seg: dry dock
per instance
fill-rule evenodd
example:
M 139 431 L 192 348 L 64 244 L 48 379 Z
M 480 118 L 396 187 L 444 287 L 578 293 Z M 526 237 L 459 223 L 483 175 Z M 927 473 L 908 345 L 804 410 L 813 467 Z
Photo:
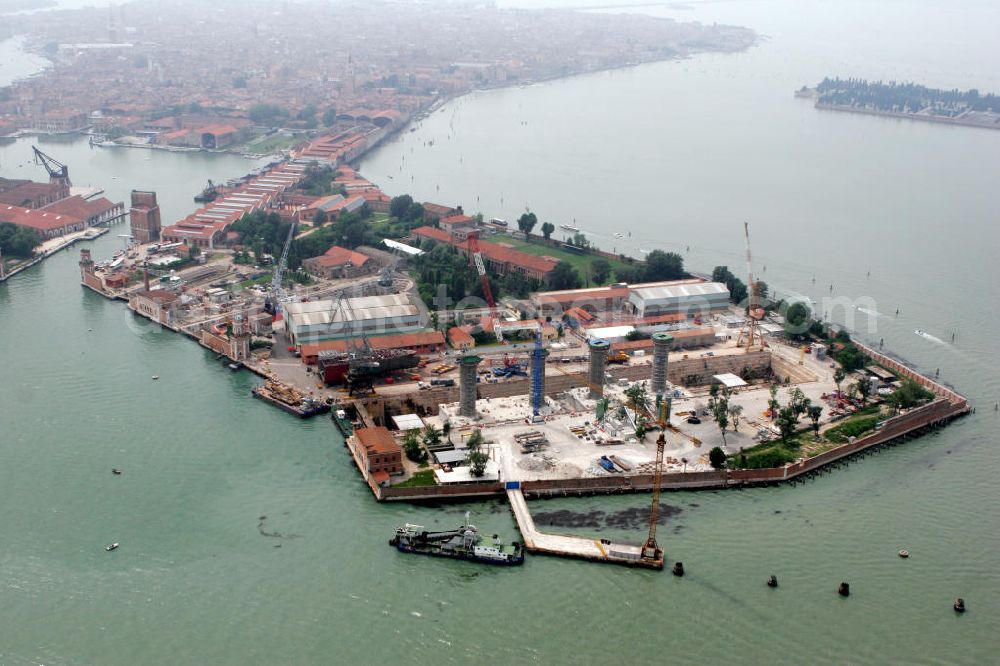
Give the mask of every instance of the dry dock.
M 603 562 L 655 569 L 662 569 L 664 564 L 663 560 L 645 560 L 641 558 L 641 548 L 637 545 L 612 543 L 608 541 L 571 536 L 540 533 L 535 526 L 521 489 L 509 487 L 506 492 L 521 534 L 525 549 L 530 552 Z

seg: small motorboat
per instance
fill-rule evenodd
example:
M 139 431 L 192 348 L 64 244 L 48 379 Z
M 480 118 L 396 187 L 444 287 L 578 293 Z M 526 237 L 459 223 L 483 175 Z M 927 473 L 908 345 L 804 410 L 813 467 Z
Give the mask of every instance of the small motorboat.
M 111 470 L 113 475 L 121 475 L 122 473 L 122 471 L 121 470 L 117 468 L 114 468 Z
M 921 329 L 915 329 L 914 333 L 918 335 L 922 336 L 924 335 L 924 331 Z
M 116 542 L 106 546 L 106 551 L 113 551 L 115 550 L 119 547 L 120 543 Z
M 158 380 L 159 378 L 159 376 L 157 375 L 153 375 L 152 378 L 154 380 Z

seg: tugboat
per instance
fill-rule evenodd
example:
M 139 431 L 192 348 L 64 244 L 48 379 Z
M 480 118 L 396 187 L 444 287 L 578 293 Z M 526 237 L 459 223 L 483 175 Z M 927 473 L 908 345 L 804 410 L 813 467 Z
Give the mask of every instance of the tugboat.
M 519 565 L 524 563 L 524 554 L 523 545 L 516 541 L 508 545 L 501 544 L 497 535 L 493 535 L 492 540 L 486 543 L 476 527 L 470 524 L 467 512 L 465 523 L 459 529 L 437 532 L 428 532 L 421 526 L 409 524 L 398 528 L 389 544 L 406 553 L 415 553 L 477 561 L 490 564 L 511 565 Z

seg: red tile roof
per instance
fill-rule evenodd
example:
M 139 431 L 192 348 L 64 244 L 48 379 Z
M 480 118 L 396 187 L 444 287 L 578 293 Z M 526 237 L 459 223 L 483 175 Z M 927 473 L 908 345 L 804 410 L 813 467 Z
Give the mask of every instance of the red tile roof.
M 384 427 L 360 428 L 355 430 L 354 433 L 358 440 L 364 447 L 367 455 L 376 454 L 382 454 L 401 453 L 401 447 L 395 440 L 390 432 Z
M 19 226 L 29 227 L 41 231 L 52 231 L 71 225 L 83 224 L 83 220 L 74 216 L 63 215 L 39 209 L 35 210 L 13 206 L 0 206 L 0 222 L 9 222 Z
M 474 338 L 465 330 L 459 327 L 451 327 L 448 332 L 448 338 L 450 343 L 454 346 L 474 344 L 475 342 Z
M 369 260 L 369 256 L 338 246 L 334 246 L 321 256 L 312 258 L 315 262 L 321 266 L 326 267 L 340 266 L 350 264 L 355 267 L 361 267 Z

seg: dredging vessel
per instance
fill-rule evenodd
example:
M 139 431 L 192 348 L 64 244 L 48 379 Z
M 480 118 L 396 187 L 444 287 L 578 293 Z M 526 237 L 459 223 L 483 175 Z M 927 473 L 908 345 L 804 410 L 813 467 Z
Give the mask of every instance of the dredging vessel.
M 516 541 L 508 545 L 501 543 L 498 535 L 494 535 L 488 542 L 469 521 L 469 515 L 467 512 L 465 524 L 454 530 L 430 532 L 420 525 L 407 524 L 397 529 L 389 544 L 406 553 L 414 553 L 468 560 L 491 564 L 508 565 L 521 565 L 524 561 L 524 552 L 523 545 Z

